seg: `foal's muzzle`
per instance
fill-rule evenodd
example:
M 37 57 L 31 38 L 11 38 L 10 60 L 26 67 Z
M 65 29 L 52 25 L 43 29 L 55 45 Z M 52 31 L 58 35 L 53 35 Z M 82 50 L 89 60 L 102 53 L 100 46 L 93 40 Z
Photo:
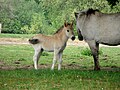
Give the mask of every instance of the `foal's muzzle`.
M 74 40 L 75 40 L 75 36 L 72 36 L 71 39 Z

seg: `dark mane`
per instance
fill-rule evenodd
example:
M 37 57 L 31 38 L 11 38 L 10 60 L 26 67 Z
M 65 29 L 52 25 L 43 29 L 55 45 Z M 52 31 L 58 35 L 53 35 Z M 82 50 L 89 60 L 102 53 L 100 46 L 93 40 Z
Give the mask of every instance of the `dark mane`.
M 63 24 L 53 35 L 60 32 L 64 27 Z M 67 23 L 67 25 L 70 25 L 70 23 Z
M 95 10 L 91 8 L 87 10 L 86 13 L 87 16 L 93 14 L 95 14 L 96 10 L 98 13 L 99 11 L 100 10 L 96 9 Z
M 62 26 L 53 34 L 55 34 L 61 31 L 64 26 Z

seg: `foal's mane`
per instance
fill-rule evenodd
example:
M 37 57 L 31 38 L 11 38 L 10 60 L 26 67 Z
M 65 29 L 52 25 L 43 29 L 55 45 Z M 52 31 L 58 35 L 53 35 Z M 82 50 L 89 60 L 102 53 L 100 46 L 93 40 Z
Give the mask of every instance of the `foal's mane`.
M 64 27 L 64 25 L 63 25 L 53 34 L 56 34 L 62 31 Z M 67 25 L 72 25 L 69 23 L 67 23 Z

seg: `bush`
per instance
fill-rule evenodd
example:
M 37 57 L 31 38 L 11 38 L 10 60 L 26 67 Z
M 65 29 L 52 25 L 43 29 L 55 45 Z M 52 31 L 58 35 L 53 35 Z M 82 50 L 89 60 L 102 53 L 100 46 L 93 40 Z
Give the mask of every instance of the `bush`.
M 46 52 L 44 52 L 43 51 L 42 56 L 48 56 L 50 55 Z
M 108 0 L 2 0 L 3 3 L 2 4 L 0 3 L 1 10 L 0 11 L 0 23 L 4 24 L 3 25 L 3 33 L 14 33 L 18 34 L 27 33 L 40 33 L 49 34 L 53 34 L 56 30 L 57 29 L 62 26 L 65 20 L 69 21 L 70 22 L 75 19 L 74 14 L 74 12 L 81 10 L 87 9 L 89 8 L 98 9 L 103 12 L 106 13 L 111 13 L 120 12 L 120 2 L 117 2 L 116 5 L 111 8 L 111 5 L 108 4 Z M 77 28 L 75 27 L 74 27 L 75 29 Z M 35 2 L 36 1 L 38 2 Z
M 85 48 L 81 50 L 81 54 L 87 56 L 92 56 L 91 50 L 89 48 Z M 99 50 L 99 55 L 102 55 L 103 53 L 102 49 Z

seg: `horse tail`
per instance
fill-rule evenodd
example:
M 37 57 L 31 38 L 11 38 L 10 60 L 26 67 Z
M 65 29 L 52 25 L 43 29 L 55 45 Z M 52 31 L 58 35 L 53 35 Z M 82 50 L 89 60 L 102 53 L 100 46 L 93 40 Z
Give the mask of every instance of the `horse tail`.
M 40 43 L 39 42 L 39 40 L 37 39 L 29 39 L 29 43 L 34 44 Z

